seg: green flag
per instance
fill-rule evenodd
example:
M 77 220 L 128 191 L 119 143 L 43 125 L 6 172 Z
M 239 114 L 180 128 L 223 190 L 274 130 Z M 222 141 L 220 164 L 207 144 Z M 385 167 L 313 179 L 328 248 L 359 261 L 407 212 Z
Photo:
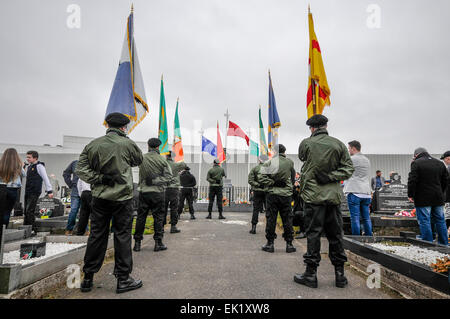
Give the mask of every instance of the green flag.
M 159 126 L 158 137 L 162 143 L 161 144 L 159 148 L 161 156 L 162 155 L 166 155 L 170 153 L 170 152 L 168 144 L 168 130 L 167 126 L 166 109 L 164 91 L 163 82 L 163 78 L 161 78 L 161 82 L 160 103 L 159 124 Z
M 259 148 L 258 143 L 257 143 L 252 140 L 250 140 L 249 151 L 250 155 L 259 156 Z
M 268 156 L 268 148 L 266 142 L 263 124 L 261 116 L 261 107 L 260 105 L 259 112 L 259 147 L 261 155 L 265 155 Z

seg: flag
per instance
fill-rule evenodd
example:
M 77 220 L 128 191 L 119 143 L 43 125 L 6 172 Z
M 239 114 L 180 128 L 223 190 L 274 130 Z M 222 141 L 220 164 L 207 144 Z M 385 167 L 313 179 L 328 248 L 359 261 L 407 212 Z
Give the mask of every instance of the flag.
M 217 158 L 218 158 L 220 163 L 224 162 L 225 160 L 225 155 L 222 144 L 219 129 L 219 125 L 217 121 Z
M 134 35 L 133 8 L 127 20 L 127 29 L 118 68 L 109 100 L 106 111 L 105 118 L 111 113 L 118 112 L 123 114 L 129 118 L 130 122 L 127 127 L 129 133 L 143 120 L 149 111 L 145 94 L 144 85 L 137 53 Z
M 229 126 L 227 134 L 227 136 L 235 136 L 244 138 L 246 141 L 247 145 L 249 145 L 249 138 L 241 128 L 236 124 L 230 121 L 229 122 Z
M 323 63 L 321 51 L 314 29 L 313 18 L 311 12 L 308 12 L 310 44 L 309 51 L 309 72 L 307 96 L 307 115 L 308 119 L 315 114 L 322 114 L 325 105 L 330 105 L 330 89 L 328 85 Z
M 271 75 L 269 70 L 269 90 L 268 113 L 268 147 L 270 151 L 276 143 L 278 145 L 278 129 L 281 125 L 276 106 L 276 103 L 272 85 Z
M 164 91 L 163 83 L 163 79 L 161 76 L 161 82 L 160 101 L 159 124 L 158 137 L 162 143 L 159 147 L 160 153 L 162 155 L 166 155 L 170 153 L 169 147 L 168 144 L 168 130 L 167 126 L 166 109 Z
M 259 148 L 258 143 L 257 143 L 252 140 L 250 140 L 249 151 L 249 153 L 250 155 L 259 156 Z
M 262 118 L 261 115 L 261 106 L 259 109 L 259 148 L 262 155 L 264 155 L 268 156 L 268 148 L 266 142 L 265 135 Z
M 178 112 L 179 99 L 177 99 L 176 109 L 174 123 L 174 137 L 172 149 L 173 151 L 176 155 L 174 161 L 176 162 L 183 161 L 184 159 L 184 154 L 182 144 L 181 132 L 180 127 Z
M 208 139 L 202 136 L 202 152 L 206 152 L 215 157 L 217 156 L 217 148 L 215 144 L 213 143 Z

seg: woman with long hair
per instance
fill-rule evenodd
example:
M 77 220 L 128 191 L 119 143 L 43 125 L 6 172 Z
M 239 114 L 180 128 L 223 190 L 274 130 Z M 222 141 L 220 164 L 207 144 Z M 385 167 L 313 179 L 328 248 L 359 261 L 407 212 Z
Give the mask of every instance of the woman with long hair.
M 8 225 L 12 210 L 17 199 L 18 191 L 22 185 L 22 178 L 26 176 L 25 171 L 22 166 L 23 164 L 17 152 L 13 147 L 5 150 L 0 160 L 0 225 Z

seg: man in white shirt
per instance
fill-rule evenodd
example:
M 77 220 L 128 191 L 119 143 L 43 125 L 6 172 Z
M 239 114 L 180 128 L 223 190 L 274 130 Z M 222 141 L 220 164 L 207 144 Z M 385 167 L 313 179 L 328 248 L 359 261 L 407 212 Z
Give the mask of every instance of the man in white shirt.
M 344 190 L 345 195 L 346 195 L 351 217 L 351 223 L 352 235 L 361 235 L 360 224 L 360 216 L 362 218 L 364 229 L 364 236 L 372 236 L 372 226 L 369 214 L 369 206 L 371 202 L 371 190 L 369 173 L 370 171 L 370 162 L 367 157 L 361 154 L 361 143 L 355 140 L 348 143 L 348 148 L 354 168 L 354 172 L 351 178 L 345 183 Z

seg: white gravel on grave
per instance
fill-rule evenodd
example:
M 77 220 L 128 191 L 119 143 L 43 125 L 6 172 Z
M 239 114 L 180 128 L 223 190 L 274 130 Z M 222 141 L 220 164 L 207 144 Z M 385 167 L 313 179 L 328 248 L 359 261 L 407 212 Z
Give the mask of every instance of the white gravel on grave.
M 450 255 L 437 252 L 437 251 L 432 250 L 413 245 L 409 246 L 392 246 L 384 244 L 378 243 L 373 243 L 368 245 L 394 254 L 423 264 L 428 266 L 432 263 L 435 263 L 437 258 L 442 259 L 445 257 L 449 257 Z
M 228 224 L 246 225 L 249 223 L 245 221 L 235 220 L 231 220 L 229 221 L 221 221 L 221 223 Z
M 59 254 L 85 245 L 87 245 L 83 243 L 79 244 L 57 243 L 47 243 L 46 248 L 46 252 L 45 256 L 23 260 L 20 259 L 20 250 L 16 250 L 4 253 L 3 259 L 3 263 L 11 264 L 15 264 L 19 263 L 23 265 L 45 259 Z M 37 243 L 40 241 L 30 241 L 29 243 Z

